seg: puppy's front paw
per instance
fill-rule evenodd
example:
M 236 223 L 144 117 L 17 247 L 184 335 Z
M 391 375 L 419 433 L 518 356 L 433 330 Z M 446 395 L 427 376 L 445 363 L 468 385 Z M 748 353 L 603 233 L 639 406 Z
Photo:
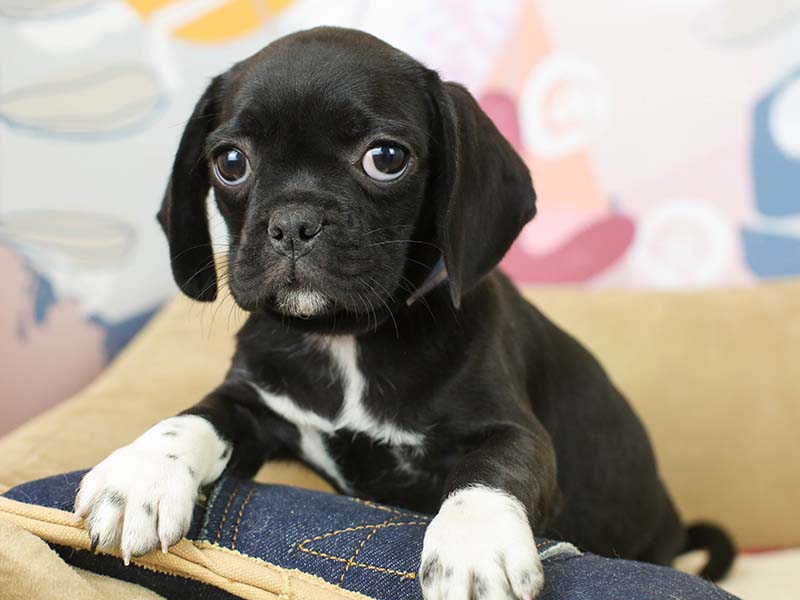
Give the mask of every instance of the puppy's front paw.
M 484 486 L 473 486 L 458 491 L 448 497 L 427 530 L 424 541 L 420 571 L 420 582 L 425 600 L 529 600 L 535 598 L 544 586 L 543 571 L 525 510 L 519 501 L 505 492 Z
M 75 514 L 84 520 L 94 548 L 109 550 L 119 549 L 127 565 L 132 556 L 140 556 L 159 547 L 165 552 L 185 535 L 190 525 L 194 505 L 200 485 L 216 478 L 223 469 L 229 453 L 224 443 L 213 433 L 211 438 L 206 434 L 214 429 L 201 417 L 183 416 L 162 421 L 129 445 L 115 451 L 83 477 L 75 503 Z

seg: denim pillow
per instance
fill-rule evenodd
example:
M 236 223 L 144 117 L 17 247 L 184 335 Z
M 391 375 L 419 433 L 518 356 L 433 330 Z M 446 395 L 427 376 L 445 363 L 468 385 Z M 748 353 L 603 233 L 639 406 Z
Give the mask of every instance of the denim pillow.
M 71 565 L 142 585 L 170 599 L 210 599 L 283 597 L 301 600 L 332 600 L 360 598 L 421 600 L 417 574 L 425 529 L 432 517 L 380 504 L 337 495 L 222 477 L 211 489 L 204 506 L 197 506 L 188 536 L 166 554 L 156 551 L 135 559 L 128 568 L 114 555 L 90 552 L 89 535 L 72 520 L 73 499 L 83 472 L 75 472 L 28 483 L 8 490 L 0 500 L 0 518 L 7 516 L 42 537 Z M 546 586 L 540 600 L 578 597 L 595 599 L 648 597 L 655 600 L 681 597 L 725 599 L 733 598 L 705 581 L 666 568 L 582 554 L 568 543 L 536 540 L 545 570 Z

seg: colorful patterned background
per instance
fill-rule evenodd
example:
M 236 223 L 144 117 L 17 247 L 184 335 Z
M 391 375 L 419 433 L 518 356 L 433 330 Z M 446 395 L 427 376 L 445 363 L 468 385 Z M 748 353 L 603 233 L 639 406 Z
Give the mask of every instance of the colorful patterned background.
M 382 37 L 468 87 L 530 165 L 540 198 L 540 213 L 505 259 L 504 267 L 519 283 L 678 287 L 746 285 L 763 278 L 800 273 L 800 0 L 615 0 L 607 3 L 578 0 L 408 0 L 392 2 L 357 0 L 0 0 L 0 321 L 0 432 L 78 390 L 94 377 L 174 291 L 165 244 L 153 218 L 182 126 L 209 78 L 284 33 L 321 24 L 357 27 Z M 217 217 L 214 238 L 225 239 Z

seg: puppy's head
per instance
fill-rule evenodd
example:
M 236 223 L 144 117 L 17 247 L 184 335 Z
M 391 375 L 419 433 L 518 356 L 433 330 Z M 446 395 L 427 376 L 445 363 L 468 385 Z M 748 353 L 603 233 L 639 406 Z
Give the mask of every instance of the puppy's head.
M 353 328 L 383 319 L 403 305 L 443 256 L 453 305 L 499 262 L 525 223 L 533 216 L 535 196 L 526 166 L 463 87 L 445 82 L 412 58 L 364 32 L 321 27 L 282 38 L 213 80 L 198 102 L 182 136 L 159 217 L 168 239 L 174 276 L 182 292 L 195 299 L 209 301 L 217 295 L 217 280 L 205 203 L 210 188 L 229 230 L 228 283 L 236 302 L 245 310 L 273 312 L 320 326 L 330 322 Z

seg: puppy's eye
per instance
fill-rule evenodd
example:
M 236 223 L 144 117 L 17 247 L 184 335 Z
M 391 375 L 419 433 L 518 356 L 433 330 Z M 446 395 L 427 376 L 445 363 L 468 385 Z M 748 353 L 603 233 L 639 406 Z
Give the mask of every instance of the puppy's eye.
M 228 186 L 234 186 L 242 184 L 250 176 L 250 167 L 249 162 L 244 154 L 236 148 L 232 147 L 227 147 L 217 154 L 214 160 L 214 169 L 215 175 L 220 182 Z
M 407 151 L 401 147 L 389 144 L 385 144 L 368 149 L 362 160 L 362 166 L 366 174 L 371 178 L 378 181 L 390 181 L 399 178 L 405 170 L 408 163 L 408 158 Z

